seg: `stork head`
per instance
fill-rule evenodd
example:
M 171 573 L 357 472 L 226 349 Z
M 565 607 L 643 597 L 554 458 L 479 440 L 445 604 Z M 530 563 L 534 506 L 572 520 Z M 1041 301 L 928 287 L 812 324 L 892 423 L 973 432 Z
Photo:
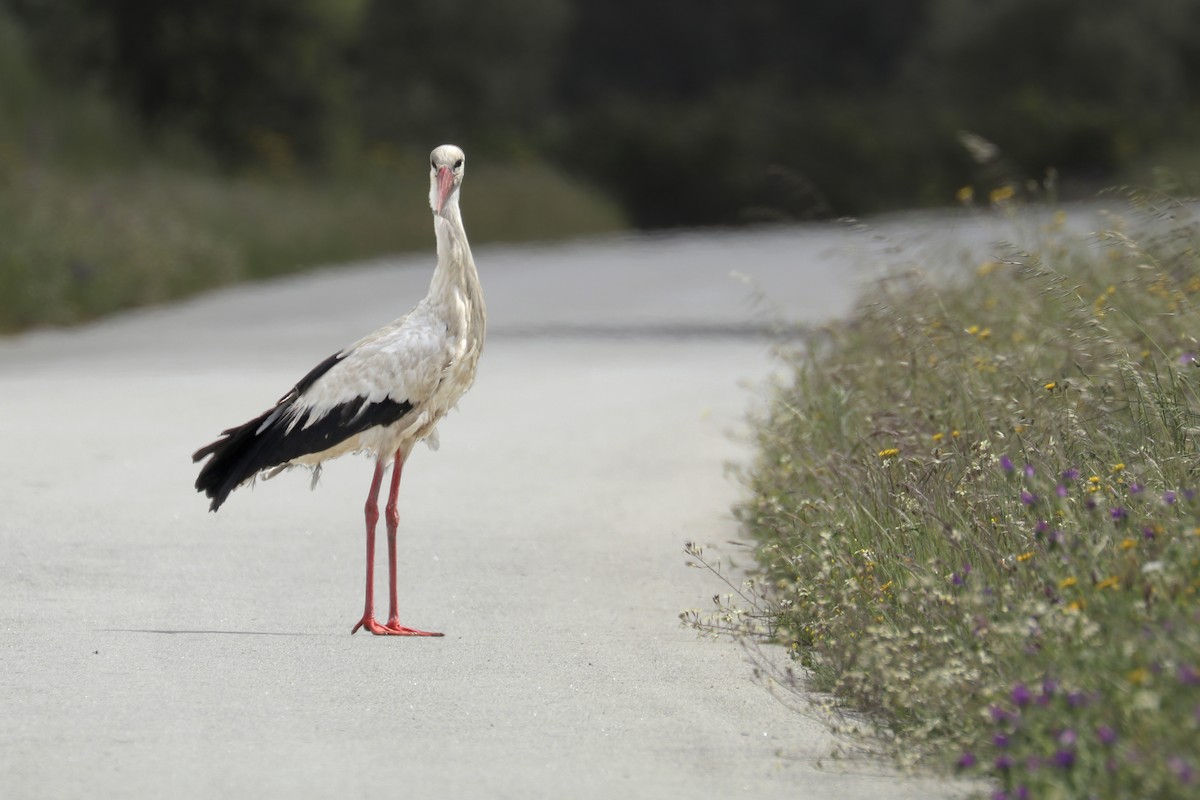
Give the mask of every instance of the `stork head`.
M 454 145 L 446 144 L 435 148 L 430 155 L 431 170 L 430 175 L 431 186 L 430 191 L 430 201 L 431 207 L 436 215 L 442 215 L 452 198 L 456 199 L 456 195 L 463 178 L 465 166 L 465 156 L 462 150 Z

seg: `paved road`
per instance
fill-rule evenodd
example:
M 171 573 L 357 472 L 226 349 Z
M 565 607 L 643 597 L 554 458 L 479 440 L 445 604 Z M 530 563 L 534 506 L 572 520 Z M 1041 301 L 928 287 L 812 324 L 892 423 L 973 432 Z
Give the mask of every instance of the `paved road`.
M 400 259 L 216 293 L 184 305 L 135 313 L 65 332 L 48 331 L 0 342 L 0 793 L 5 797 L 373 797 L 520 798 L 928 797 L 940 784 L 888 777 L 880 766 L 856 762 L 846 771 L 815 766 L 834 744 L 819 720 L 795 714 L 755 681 L 738 645 L 700 639 L 676 618 L 722 589 L 708 575 L 685 567 L 684 540 L 720 545 L 738 535 L 728 509 L 740 492 L 722 466 L 746 457 L 741 418 L 771 366 L 766 342 L 747 333 L 781 313 L 815 321 L 846 310 L 856 281 L 853 259 L 886 257 L 880 241 L 845 229 L 811 228 L 787 231 L 624 239 L 534 248 L 494 247 L 477 250 L 493 325 L 476 386 L 441 428 L 441 451 L 417 449 L 402 488 L 402 618 L 411 625 L 446 631 L 444 640 L 399 640 L 348 635 L 361 610 L 361 509 L 372 466 L 363 458 L 329 464 L 315 493 L 299 471 L 236 493 L 217 516 L 192 489 L 191 450 L 271 403 L 314 362 L 410 305 L 425 290 L 433 258 Z

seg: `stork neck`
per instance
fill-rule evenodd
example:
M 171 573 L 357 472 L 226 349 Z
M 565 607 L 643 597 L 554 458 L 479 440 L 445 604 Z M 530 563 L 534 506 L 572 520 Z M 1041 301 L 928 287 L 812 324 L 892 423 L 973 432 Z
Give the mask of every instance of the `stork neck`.
M 443 215 L 434 215 L 438 260 L 431 286 L 431 295 L 444 297 L 456 288 L 471 296 L 478 294 L 478 278 L 456 197 L 443 210 Z

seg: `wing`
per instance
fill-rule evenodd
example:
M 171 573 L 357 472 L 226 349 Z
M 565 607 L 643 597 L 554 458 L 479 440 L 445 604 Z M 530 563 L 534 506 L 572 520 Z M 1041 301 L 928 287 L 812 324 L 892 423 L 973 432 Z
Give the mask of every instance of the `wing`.
M 312 409 L 317 416 L 348 402 L 356 406 L 378 404 L 388 400 L 418 407 L 433 395 L 454 355 L 454 346 L 443 323 L 419 307 L 413 313 L 365 337 L 346 349 L 336 363 L 304 385 L 299 385 L 295 403 L 299 408 Z
M 419 309 L 324 360 L 300 380 L 273 408 L 240 426 L 226 430 L 218 440 L 193 453 L 194 462 L 212 455 L 199 474 L 195 487 L 213 500 L 210 507 L 214 512 L 237 486 L 264 470 L 286 464 L 300 458 L 329 450 L 372 428 L 391 425 L 418 409 L 434 392 L 454 352 L 443 325 Z

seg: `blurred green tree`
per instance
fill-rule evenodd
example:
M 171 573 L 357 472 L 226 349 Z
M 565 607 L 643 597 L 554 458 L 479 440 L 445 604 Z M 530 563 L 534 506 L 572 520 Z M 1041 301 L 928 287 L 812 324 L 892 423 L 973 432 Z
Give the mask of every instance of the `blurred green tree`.
M 879 181 L 859 181 L 855 175 L 901 153 L 887 146 L 887 130 L 867 127 L 846 131 L 849 121 L 874 119 L 924 25 L 928 0 L 750 0 L 737 4 L 715 0 L 579 0 L 558 93 L 570 122 L 554 141 L 561 162 L 612 192 L 640 225 L 650 227 L 820 216 L 880 199 Z
M 425 151 L 432 142 L 452 140 L 502 161 L 546 158 L 609 193 L 642 226 L 696 225 L 858 213 L 914 204 L 946 204 L 964 182 L 1039 179 L 1049 166 L 1092 187 L 1173 145 L 1186 154 L 1200 128 L 1200 3 L 1169 0 L 916 0 L 620 0 L 253 0 L 0 0 L 10 12 L 14 56 L 0 60 L 2 102 L 29 107 L 44 86 L 89 87 L 127 110 L 150 140 L 192 139 L 226 165 L 310 168 L 332 162 L 376 164 L 361 153 Z M 995 142 L 1006 158 L 983 176 L 957 142 L 965 129 Z
M 331 152 L 344 125 L 348 77 L 344 52 L 357 34 L 364 4 L 358 0 L 176 0 L 167 4 L 153 0 L 12 0 L 34 33 L 43 66 L 59 80 L 99 83 L 133 111 L 146 129 L 184 132 L 197 138 L 221 160 L 234 165 L 260 160 L 280 166 L 296 159 L 318 160 Z
M 365 137 L 371 143 L 412 144 L 427 148 L 430 142 L 456 141 L 477 151 L 479 147 L 515 154 L 528 151 L 551 111 L 553 86 L 559 70 L 571 9 L 569 0 L 494 0 L 485 4 L 460 0 L 415 0 L 399 3 L 388 0 L 372 0 L 367 9 L 354 63 L 360 78 L 359 106 Z
M 1119 0 L 936 0 L 928 29 L 908 66 L 907 87 L 925 102 L 951 110 L 960 125 L 997 142 L 1026 175 L 1038 176 L 1050 165 L 1069 172 L 1109 175 L 1122 164 L 1177 133 L 1182 117 L 1198 100 L 1197 69 L 1200 65 L 1200 4 L 1170 0 L 1144 0 L 1135 4 Z

